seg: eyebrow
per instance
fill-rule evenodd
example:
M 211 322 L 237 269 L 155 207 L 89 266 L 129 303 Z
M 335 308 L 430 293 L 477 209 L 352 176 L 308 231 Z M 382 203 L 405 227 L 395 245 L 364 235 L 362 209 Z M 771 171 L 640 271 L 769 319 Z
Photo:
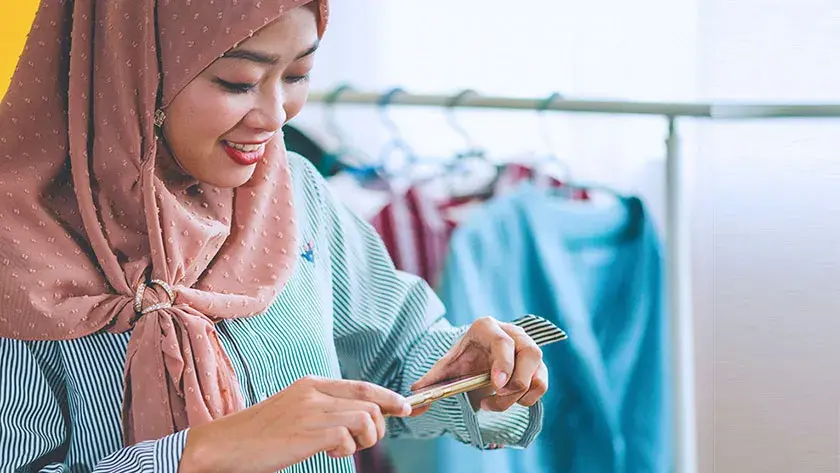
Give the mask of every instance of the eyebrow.
M 320 43 L 321 42 L 317 41 L 305 51 L 297 56 L 295 60 L 299 60 L 304 58 L 314 53 L 319 47 Z
M 233 49 L 223 55 L 224 58 L 248 60 L 259 64 L 268 65 L 276 65 L 281 61 L 281 57 L 277 55 L 251 50 L 245 49 Z M 319 48 L 319 42 L 316 42 L 305 51 L 297 56 L 294 60 L 300 60 L 314 53 Z

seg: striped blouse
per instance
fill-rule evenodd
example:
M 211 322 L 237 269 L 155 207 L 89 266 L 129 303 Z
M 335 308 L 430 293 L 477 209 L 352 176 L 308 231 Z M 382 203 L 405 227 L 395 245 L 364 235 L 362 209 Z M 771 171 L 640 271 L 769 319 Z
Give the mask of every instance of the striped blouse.
M 452 345 L 465 329 L 450 326 L 443 316 L 443 306 L 424 281 L 396 270 L 378 236 L 372 228 L 338 204 L 324 181 L 304 158 L 290 155 L 301 253 L 293 277 L 269 309 L 260 316 L 224 321 L 217 324 L 220 339 L 233 364 L 248 406 L 258 403 L 306 375 L 367 380 L 407 395 L 411 383 L 425 373 Z M 129 334 L 101 333 L 75 340 L 26 342 L 0 338 L 0 472 L 176 472 L 186 440 L 187 430 L 123 449 L 120 423 L 123 388 L 123 370 Z M 542 404 L 529 408 L 516 405 L 505 413 L 474 412 L 464 395 L 436 403 L 425 415 L 409 419 L 389 418 L 388 436 L 427 438 L 446 434 L 482 450 L 500 444 L 522 449 L 532 442 L 542 425 Z M 290 472 L 351 473 L 354 469 L 352 458 L 332 459 L 322 453 L 285 470 Z

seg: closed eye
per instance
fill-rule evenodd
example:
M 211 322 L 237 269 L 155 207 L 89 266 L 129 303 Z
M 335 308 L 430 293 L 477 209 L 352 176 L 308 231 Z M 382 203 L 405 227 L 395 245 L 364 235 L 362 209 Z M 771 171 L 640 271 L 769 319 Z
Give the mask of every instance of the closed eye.
M 216 83 L 226 90 L 233 93 L 242 94 L 247 93 L 254 89 L 256 86 L 255 84 L 247 83 L 234 83 L 223 80 L 217 77 L 215 80 Z
M 295 76 L 289 76 L 285 78 L 285 81 L 290 84 L 295 84 L 303 82 L 308 80 L 310 76 L 308 75 L 310 74 L 303 74 L 305 75 Z

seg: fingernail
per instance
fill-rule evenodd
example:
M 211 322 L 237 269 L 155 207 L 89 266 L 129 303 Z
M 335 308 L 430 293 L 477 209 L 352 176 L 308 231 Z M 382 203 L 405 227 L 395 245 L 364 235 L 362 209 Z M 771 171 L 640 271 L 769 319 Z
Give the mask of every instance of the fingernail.
M 402 415 L 407 416 L 411 414 L 413 409 L 411 405 L 406 401 L 403 405 Z
M 500 388 L 504 386 L 507 380 L 507 374 L 503 372 L 498 372 L 495 377 L 496 386 Z

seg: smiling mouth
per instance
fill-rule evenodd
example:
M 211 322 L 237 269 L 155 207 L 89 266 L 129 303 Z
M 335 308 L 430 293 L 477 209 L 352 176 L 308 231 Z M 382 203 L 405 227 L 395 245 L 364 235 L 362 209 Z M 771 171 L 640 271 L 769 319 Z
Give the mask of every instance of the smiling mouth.
M 254 152 L 260 149 L 265 146 L 265 143 L 253 144 L 242 144 L 227 142 L 224 143 L 235 149 L 240 150 L 244 152 Z
M 229 157 L 238 164 L 245 166 L 249 166 L 257 163 L 264 156 L 266 148 L 266 142 L 254 144 L 246 144 L 229 142 L 223 140 L 222 145 Z

